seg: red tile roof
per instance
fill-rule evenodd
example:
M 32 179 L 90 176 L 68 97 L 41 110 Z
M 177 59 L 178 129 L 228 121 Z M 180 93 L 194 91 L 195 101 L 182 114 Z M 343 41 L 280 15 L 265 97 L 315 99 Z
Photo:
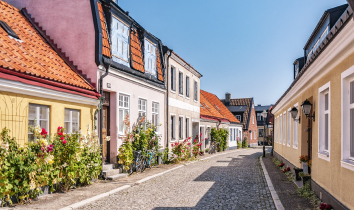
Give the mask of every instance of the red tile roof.
M 97 2 L 99 13 L 100 20 L 101 24 L 102 32 L 102 54 L 108 57 L 111 57 L 110 48 L 110 46 L 108 36 L 107 30 L 105 17 L 103 11 L 103 9 L 101 3 Z
M 204 91 L 201 90 L 200 93 L 200 115 L 208 116 L 208 117 L 224 119 L 225 117 L 222 115 L 216 109 L 209 101 L 203 93 Z
M 12 72 L 18 76 L 23 75 L 28 75 L 49 81 L 53 84 L 58 83 L 64 84 L 69 86 L 74 86 L 80 89 L 84 89 L 95 92 L 95 89 L 80 75 L 68 66 L 53 48 L 52 49 L 45 40 L 35 28 L 21 13 L 18 9 L 0 0 L 0 20 L 6 22 L 19 37 L 21 40 L 16 40 L 12 38 L 0 27 L 0 67 L 9 70 L 7 74 Z
M 217 96 L 211 93 L 201 90 L 200 93 L 201 93 L 200 95 L 205 97 L 206 101 L 207 100 L 214 110 L 220 114 L 221 118 L 225 119 L 231 122 L 237 123 L 241 123 L 237 119 L 227 108 L 220 100 Z M 209 107 L 211 110 L 210 106 Z
M 161 63 L 159 51 L 158 47 L 156 48 L 157 62 L 157 67 L 158 79 L 161 81 L 163 81 L 163 77 L 162 72 Z
M 249 113 L 251 110 L 252 102 L 252 98 L 242 98 L 238 99 L 230 99 L 230 102 L 229 106 L 246 106 L 246 108 L 243 114 L 243 128 L 246 129 L 247 129 L 247 125 L 248 121 Z M 223 101 L 224 103 L 224 100 Z
M 134 29 L 135 30 L 131 30 L 130 45 L 131 52 L 132 58 L 132 68 L 133 68 L 141 72 L 145 73 L 144 65 L 142 56 L 142 52 L 140 43 L 138 38 L 138 34 L 136 30 Z

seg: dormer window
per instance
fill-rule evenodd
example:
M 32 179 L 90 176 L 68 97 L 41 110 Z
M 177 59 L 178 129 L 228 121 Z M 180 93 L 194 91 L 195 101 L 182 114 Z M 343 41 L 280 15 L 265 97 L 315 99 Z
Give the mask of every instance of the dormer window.
M 20 39 L 18 36 L 6 22 L 0 20 L 0 24 L 3 29 L 4 29 L 7 34 L 8 32 L 8 34 L 11 38 Z
M 129 62 L 129 26 L 125 23 L 119 19 L 115 17 L 113 17 L 112 26 L 112 48 L 113 60 L 116 62 L 124 65 L 130 67 Z
M 149 40 L 145 38 L 144 41 L 145 50 L 144 54 L 145 66 L 145 71 L 150 74 L 156 77 L 156 53 L 157 49 L 156 44 L 153 43 Z

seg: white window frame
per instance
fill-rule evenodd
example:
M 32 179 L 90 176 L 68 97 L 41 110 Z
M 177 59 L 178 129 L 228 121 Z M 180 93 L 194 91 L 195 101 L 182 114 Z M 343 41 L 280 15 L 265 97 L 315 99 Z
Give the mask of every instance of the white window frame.
M 190 121 L 190 117 L 185 117 L 185 127 L 186 131 L 185 129 L 186 138 L 190 137 L 190 124 L 191 126 Z
M 171 90 L 172 93 L 176 93 L 176 67 L 172 65 L 171 64 L 170 75 L 171 73 L 170 77 L 171 87 L 170 86 Z
M 287 146 L 290 147 L 291 145 L 291 118 L 292 120 L 291 115 L 291 111 L 290 113 L 291 108 L 289 108 L 287 114 Z
M 235 116 L 241 123 L 241 117 L 242 119 L 241 115 L 235 115 Z
M 138 98 L 138 114 L 139 118 L 141 116 L 145 116 L 146 121 L 147 119 L 147 107 L 148 109 L 147 99 L 142 98 Z M 145 110 L 143 109 L 142 108 L 143 105 L 142 102 L 145 102 Z M 142 114 L 144 115 L 141 115 Z
M 198 87 L 198 83 L 195 79 L 194 81 L 193 87 L 194 89 L 193 88 L 194 92 L 193 96 L 194 94 L 193 98 L 194 96 L 194 101 L 197 102 L 198 102 L 198 94 L 199 88 Z
M 350 155 L 350 137 L 351 133 L 350 122 L 350 110 L 354 108 L 354 104 L 350 104 L 350 82 L 354 82 L 354 66 L 351 66 L 350 68 L 343 72 L 342 71 L 341 78 L 341 133 L 341 166 L 350 170 L 354 171 L 354 160 Z
M 131 37 L 130 38 L 129 29 L 131 27 L 119 18 L 117 16 L 113 15 L 113 18 L 117 20 L 118 22 L 117 26 L 117 30 L 119 30 L 119 23 L 123 24 L 124 25 L 128 28 L 127 31 L 128 40 L 127 47 L 127 60 L 119 55 L 119 54 L 117 55 L 112 53 L 112 55 L 122 60 L 122 61 L 129 62 L 130 56 L 130 52 L 129 41 Z M 120 40 L 122 44 L 124 41 L 117 38 L 117 49 L 118 53 L 120 49 Z M 122 50 L 122 56 L 124 52 L 124 43 L 121 48 Z M 113 24 L 114 21 L 112 21 L 112 27 L 114 27 Z M 124 26 L 122 31 L 123 33 L 124 35 Z
M 293 147 L 294 149 L 298 149 L 298 128 L 299 122 L 295 121 L 293 121 Z M 297 103 L 293 106 L 295 107 L 299 110 L 298 105 L 298 103 Z M 298 111 L 298 115 L 297 113 L 296 119 L 299 119 L 299 113 Z
M 28 119 L 27 123 L 29 124 L 29 120 L 35 120 L 34 121 L 34 127 L 37 127 L 35 126 L 40 125 L 40 121 L 47 121 L 47 127 L 40 127 L 43 128 L 48 132 L 49 135 L 50 131 L 50 106 L 46 105 L 36 104 L 29 103 L 28 110 L 28 114 L 30 106 L 34 106 L 36 109 L 35 113 L 35 117 L 34 119 L 30 119 L 30 117 L 28 117 Z M 40 108 L 42 108 L 46 109 L 46 118 L 48 119 L 40 119 Z M 34 135 L 34 142 L 36 137 L 33 132 L 28 132 L 28 140 L 30 143 L 29 139 L 29 135 Z
M 152 101 L 152 115 L 151 113 L 152 118 L 152 122 L 156 127 L 157 125 L 156 132 L 159 133 L 159 120 L 160 122 L 159 117 L 159 108 L 160 110 L 159 102 Z M 156 117 L 156 122 L 154 122 L 154 120 Z
M 72 122 L 73 116 L 72 118 L 73 114 L 74 113 L 78 114 L 78 128 L 77 133 L 80 129 L 80 110 L 75 109 L 65 108 L 64 113 L 64 123 L 65 133 L 71 134 L 72 132 L 73 134 L 73 120 Z M 68 111 L 69 111 L 69 121 L 65 121 L 65 112 Z M 69 123 L 69 128 L 65 128 L 65 123 Z
M 184 79 L 184 75 L 183 71 L 180 71 L 179 69 L 178 74 L 178 83 L 179 85 L 178 94 L 183 97 L 184 93 L 183 88 L 184 90 L 184 85 L 183 83 Z
M 119 117 L 118 115 L 118 121 L 119 123 L 120 115 L 120 111 L 122 110 L 124 115 L 124 111 L 128 111 L 129 119 L 130 121 L 130 94 L 122 93 L 120 92 L 118 96 L 118 105 L 119 109 L 118 113 Z M 120 135 L 124 135 L 125 133 L 125 128 L 126 130 L 124 123 L 125 116 L 122 116 L 123 122 L 122 120 L 123 125 L 122 129 L 124 130 L 120 130 L 120 123 L 118 126 L 118 132 Z M 125 102 L 125 101 L 124 97 L 128 97 L 128 105 L 126 108 L 124 104 Z M 123 96 L 123 106 L 120 105 L 120 96 Z
M 172 142 L 176 141 L 176 114 L 170 114 L 170 134 L 171 142 Z M 172 116 L 174 120 L 172 121 Z M 173 122 L 173 124 L 171 123 Z
M 287 144 L 286 143 L 286 111 L 284 111 L 283 114 L 283 122 L 282 127 L 283 125 L 282 132 L 283 130 L 282 135 L 283 145 Z
M 257 121 L 263 121 L 262 113 L 257 113 Z
M 183 115 L 179 115 L 178 118 L 179 122 L 178 120 L 179 125 L 178 126 L 178 137 L 179 141 L 185 140 L 184 139 L 184 126 L 183 128 L 184 122 L 183 124 L 184 120 L 184 116 Z
M 319 88 L 318 97 L 318 109 L 319 113 L 318 118 L 318 157 L 327 161 L 330 161 L 330 142 L 331 125 L 330 121 L 331 117 L 330 110 L 331 112 L 330 106 L 331 102 L 330 93 L 330 82 L 326 83 L 326 84 Z M 328 150 L 325 149 L 325 138 L 325 115 L 328 114 Z M 328 94 L 328 110 L 325 110 L 325 95 Z
M 232 130 L 234 129 L 230 128 L 229 139 L 230 143 L 232 140 Z
M 186 83 L 185 81 L 186 87 L 186 98 L 189 99 L 190 99 L 190 78 L 187 74 L 186 77 Z M 188 77 L 188 81 L 187 79 Z
M 283 136 L 282 138 L 283 134 L 283 130 L 282 129 L 283 125 L 282 124 L 283 114 L 280 114 L 279 129 L 279 133 L 280 131 L 279 136 L 279 143 L 282 144 L 283 140 Z

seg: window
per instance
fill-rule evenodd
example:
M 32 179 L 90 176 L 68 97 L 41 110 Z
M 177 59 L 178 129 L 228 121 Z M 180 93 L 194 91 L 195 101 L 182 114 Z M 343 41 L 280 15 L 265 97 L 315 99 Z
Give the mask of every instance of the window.
M 314 45 L 310 51 L 307 55 L 307 61 L 312 55 L 313 54 L 314 54 L 320 45 L 324 40 L 328 34 L 329 32 L 329 24 L 315 43 Z
M 239 131 L 237 127 L 236 130 L 236 140 L 239 141 Z
M 319 153 L 319 157 L 328 160 L 330 160 L 326 157 L 329 157 L 330 149 L 330 82 L 327 83 L 320 88 L 319 89 L 319 119 L 318 117 L 319 123 Z
M 283 143 L 285 146 L 286 140 L 286 112 L 284 112 L 283 115 L 283 130 L 282 128 L 283 134 Z
M 152 42 L 145 38 L 144 41 L 144 65 L 146 72 L 156 77 L 156 53 L 157 49 L 155 44 L 152 43 Z
M 28 137 L 29 142 L 34 141 L 35 139 L 34 133 L 33 133 L 31 128 L 30 130 L 30 127 L 34 128 L 35 127 L 38 125 L 42 128 L 44 128 L 49 134 L 49 106 L 40 105 L 34 104 L 29 104 L 29 111 L 28 124 L 29 128 Z
M 80 129 L 80 112 L 79 110 L 69 109 L 65 109 L 64 126 L 66 133 L 71 133 L 78 132 Z
M 283 118 L 281 113 L 280 118 L 279 124 L 280 122 L 279 127 L 279 142 L 281 145 L 282 141 L 282 137 L 283 133 L 282 126 L 282 118 Z
M 175 72 L 176 72 L 174 67 L 171 67 L 171 90 L 175 91 L 176 89 L 176 83 Z
M 252 131 L 250 131 L 250 141 L 252 138 Z
M 298 147 L 298 125 L 299 123 L 295 121 L 293 121 L 293 147 L 296 148 Z M 298 107 L 298 104 L 295 104 L 294 107 L 296 107 L 299 111 Z M 296 119 L 300 118 L 299 117 L 297 113 Z
M 194 82 L 194 100 L 197 101 L 198 101 L 198 84 L 195 80 Z
M 235 116 L 241 123 L 241 115 L 235 115 Z
M 179 117 L 179 139 L 182 140 L 183 138 L 183 117 Z
M 189 118 L 186 117 L 185 121 L 187 122 L 185 123 L 186 129 L 185 128 L 186 132 L 186 138 L 190 137 L 189 136 Z
M 295 71 L 295 78 L 296 78 L 299 72 L 299 66 Z
M 129 26 L 117 18 L 113 16 L 112 25 L 112 51 L 113 59 L 114 61 L 127 66 L 129 67 Z
M 232 141 L 232 136 L 233 138 L 232 131 L 233 129 L 230 128 L 230 141 Z
M 287 121 L 288 119 L 287 126 L 287 145 L 290 146 L 291 144 L 291 118 L 292 120 L 291 115 L 291 114 L 290 110 L 292 109 L 289 109 L 288 112 Z
M 171 139 L 174 140 L 175 140 L 175 116 L 171 115 Z
M 120 134 L 124 134 L 126 128 L 125 127 L 124 120 L 129 113 L 129 105 L 130 101 L 129 100 L 129 95 L 119 94 L 119 132 Z
M 257 140 L 257 133 L 255 129 L 254 131 L 254 136 L 253 134 L 255 140 L 256 138 Z
M 264 135 L 264 129 L 258 129 L 258 131 L 259 137 L 263 137 Z
M 234 129 L 233 136 L 234 134 L 233 139 L 235 142 L 236 138 L 236 132 L 234 128 L 233 131 Z
M 263 121 L 263 117 L 262 117 L 261 113 L 257 113 L 257 121 Z
M 158 127 L 159 123 L 159 103 L 153 102 L 152 103 L 152 124 L 156 126 L 158 126 L 157 129 L 158 131 L 159 129 L 159 125 Z
M 146 117 L 147 105 L 146 107 L 147 101 L 143 99 L 138 99 L 138 116 L 140 117 L 144 117 L 142 116 Z
M 253 116 L 252 114 L 252 121 L 254 125 L 255 123 L 254 114 Z
M 186 97 L 189 98 L 190 96 L 190 87 L 189 89 L 190 84 L 188 83 L 190 83 L 189 78 L 190 77 L 186 76 Z
M 183 95 L 183 73 L 181 72 L 179 72 L 179 94 L 182 95 Z

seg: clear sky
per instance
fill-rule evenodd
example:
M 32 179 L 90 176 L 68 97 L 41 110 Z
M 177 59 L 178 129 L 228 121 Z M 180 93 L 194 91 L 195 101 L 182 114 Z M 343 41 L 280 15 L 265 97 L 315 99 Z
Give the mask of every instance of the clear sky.
M 119 6 L 128 11 L 133 18 L 148 31 L 160 39 L 166 45 L 173 50 L 203 75 L 201 79 L 201 89 L 216 94 L 220 99 L 224 99 L 226 92 L 230 92 L 232 98 L 239 98 L 254 97 L 255 103 L 264 105 L 273 104 L 277 101 L 290 85 L 293 80 L 293 62 L 303 55 L 303 47 L 323 14 L 325 10 L 348 3 L 344 0 L 219 0 L 119 0 Z

